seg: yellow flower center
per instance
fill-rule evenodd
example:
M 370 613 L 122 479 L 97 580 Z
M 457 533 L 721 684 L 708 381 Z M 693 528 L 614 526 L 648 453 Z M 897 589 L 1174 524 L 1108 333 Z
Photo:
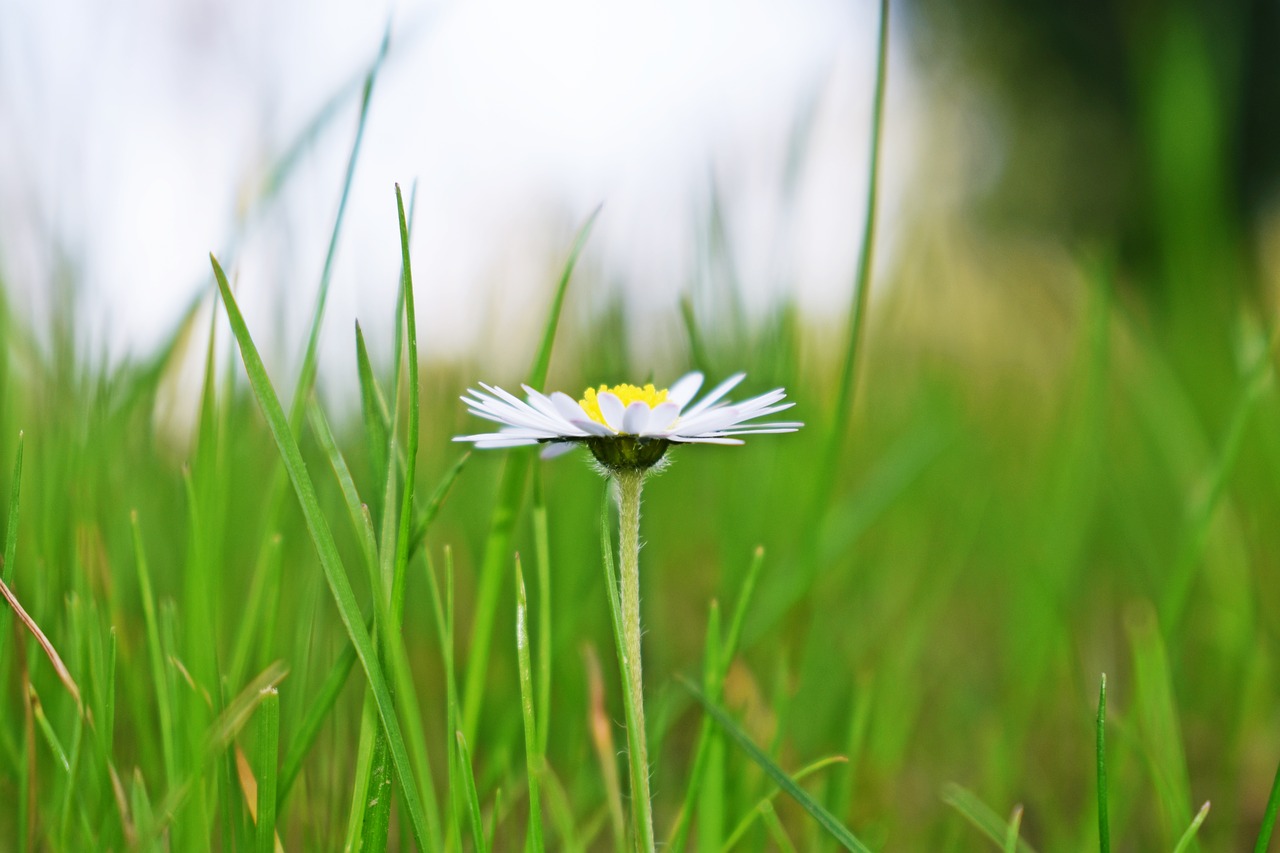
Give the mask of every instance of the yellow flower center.
M 652 409 L 667 399 L 668 389 L 657 389 L 651 383 L 641 387 L 629 384 L 622 384 L 611 387 L 602 384 L 597 388 L 586 388 L 583 399 L 579 401 L 583 409 L 591 419 L 603 425 L 608 426 L 599 407 L 598 394 L 608 392 L 613 394 L 620 399 L 624 408 L 637 401 L 644 402 Z

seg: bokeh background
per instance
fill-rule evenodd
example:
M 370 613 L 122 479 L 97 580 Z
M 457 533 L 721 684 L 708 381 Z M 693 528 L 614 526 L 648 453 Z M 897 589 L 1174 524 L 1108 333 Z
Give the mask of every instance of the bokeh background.
M 1280 8 L 1268 2 L 893 2 L 875 261 L 851 418 L 835 411 L 867 195 L 878 8 L 868 1 L 657 3 L 638 9 L 562 0 L 543 4 L 146 3 L 67 6 L 9 0 L 0 7 L 0 278 L 4 285 L 4 459 L 24 428 L 28 459 L 15 585 L 50 635 L 80 636 L 79 600 L 119 631 L 121 672 L 143 659 L 128 509 L 137 508 L 160 598 L 175 601 L 175 648 L 231 650 L 260 542 L 279 532 L 290 591 L 252 660 L 290 662 L 281 731 L 297 721 L 344 641 L 294 506 L 268 531 L 260 503 L 276 457 L 210 297 L 209 250 L 227 266 L 278 388 L 292 388 L 341 195 L 365 78 L 388 31 L 336 253 L 321 351 L 319 392 L 363 489 L 377 481 L 363 453 L 352 324 L 358 318 L 388 388 L 400 259 L 392 183 L 415 189 L 413 245 L 424 397 L 420 482 L 434 485 L 459 455 L 449 436 L 474 430 L 456 396 L 479 379 L 511 386 L 525 377 L 575 231 L 604 203 L 572 281 L 548 381 L 552 388 L 747 370 L 749 391 L 786 385 L 806 430 L 739 448 L 684 452 L 647 490 L 644 619 L 659 835 L 679 809 L 699 719 L 675 675 L 699 676 L 710 601 L 732 607 L 757 545 L 767 554 L 724 696 L 747 730 L 789 769 L 837 752 L 850 760 L 810 782 L 815 794 L 877 850 L 978 849 L 985 842 L 953 804 L 961 784 L 1002 816 L 1024 804 L 1024 837 L 1040 851 L 1096 848 L 1094 722 L 1100 673 L 1109 673 L 1112 831 L 1121 849 L 1170 849 L 1205 799 L 1214 807 L 1200 834 L 1207 849 L 1248 849 L 1256 838 L 1279 755 L 1280 405 L 1273 378 L 1280 253 Z M 584 646 L 596 649 L 615 684 L 598 551 L 599 477 L 574 457 L 540 468 L 551 533 L 553 622 L 553 715 L 548 756 L 583 846 L 604 846 L 602 788 L 591 751 Z M 474 756 L 485 809 L 503 789 L 510 840 L 520 837 L 523 758 L 514 649 L 507 635 L 515 596 L 504 586 Z M 281 822 L 290 846 L 320 847 L 343 832 L 362 693 L 352 679 Z M 472 649 L 476 578 L 506 456 L 480 453 L 468 462 L 427 541 L 437 563 L 448 544 L 457 563 L 460 658 Z M 215 598 L 195 596 L 184 464 L 196 459 L 201 378 L 210 327 L 222 384 Z M 418 568 L 405 627 L 430 739 L 445 744 L 438 643 Z M 116 759 L 163 791 L 146 682 L 121 676 Z M 698 812 L 699 849 L 710 849 L 769 788 L 756 768 L 731 749 L 720 755 L 719 807 Z M 821 843 L 802 811 L 778 802 L 782 823 L 801 850 Z M 19 790 L 22 744 L 10 736 L 0 791 Z M 34 672 L 56 729 L 75 715 Z M 5 715 L 22 715 L 16 669 L 7 657 Z M 520 513 L 513 547 L 531 551 L 530 515 Z M 743 843 L 761 850 L 776 842 L 760 829 Z M 323 486 L 334 520 L 342 517 L 336 488 Z M 69 656 L 89 672 L 92 643 Z

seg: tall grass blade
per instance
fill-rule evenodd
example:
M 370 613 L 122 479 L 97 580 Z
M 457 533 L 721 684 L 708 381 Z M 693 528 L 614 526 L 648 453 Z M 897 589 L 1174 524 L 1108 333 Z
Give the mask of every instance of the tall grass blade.
M 463 695 L 463 731 L 469 741 L 474 743 L 481 711 L 484 683 L 488 668 L 489 652 L 503 574 L 511 549 L 510 545 L 526 483 L 530 454 L 526 451 L 517 451 L 509 454 L 502 478 L 481 564 L 470 642 L 470 651 Z M 578 232 L 557 286 L 544 328 L 541 344 L 533 362 L 528 382 L 532 387 L 542 388 L 545 384 L 552 351 L 567 288 L 578 260 L 600 212 L 598 206 Z
M 721 728 L 778 786 L 801 806 L 834 839 L 848 850 L 858 853 L 870 853 L 870 849 L 804 790 L 743 732 L 730 716 L 717 705 L 712 703 L 693 683 L 681 677 L 680 682 L 686 687 Z
M 880 149 L 882 136 L 887 69 L 889 18 L 889 1 L 881 0 L 877 46 L 877 61 L 870 129 L 867 193 L 865 199 L 864 223 L 847 325 L 847 335 L 834 408 L 834 418 L 818 473 L 818 487 L 815 494 L 814 510 L 820 510 L 828 505 L 840 456 L 851 420 L 855 400 L 860 354 L 864 345 L 864 328 L 872 273 L 878 199 Z
M 489 853 L 489 845 L 484 835 L 480 805 L 472 769 L 470 754 L 464 737 L 460 731 L 456 735 L 458 765 L 461 771 L 461 781 L 462 795 L 467 807 L 467 814 L 475 848 L 480 853 Z
M 516 616 L 516 638 L 527 769 L 529 806 L 528 846 L 537 853 L 544 850 L 540 801 L 540 780 L 542 772 L 542 760 L 538 750 L 538 732 L 535 716 L 528 624 L 528 611 L 525 587 L 520 559 L 518 554 L 515 559 L 515 568 L 517 603 Z
M 274 686 L 265 690 L 256 714 L 257 720 L 255 743 L 256 752 L 257 816 L 255 835 L 257 853 L 274 853 L 276 832 L 276 794 L 278 775 L 279 715 L 279 692 Z
M 1106 765 L 1105 732 L 1106 710 L 1106 673 L 1101 676 L 1096 724 L 1097 811 L 1100 853 L 1110 853 L 1110 835 L 1108 809 L 1108 791 Z
M 415 841 L 422 848 L 429 849 L 428 839 L 436 839 L 437 833 L 426 822 L 385 677 L 356 601 L 327 521 L 323 516 L 315 490 L 295 439 L 221 267 L 210 256 L 228 317 L 239 345 L 252 390 L 266 419 L 300 502 L 307 527 L 316 546 L 327 581 L 345 627 L 367 676 L 388 741 L 397 778 L 404 792 Z

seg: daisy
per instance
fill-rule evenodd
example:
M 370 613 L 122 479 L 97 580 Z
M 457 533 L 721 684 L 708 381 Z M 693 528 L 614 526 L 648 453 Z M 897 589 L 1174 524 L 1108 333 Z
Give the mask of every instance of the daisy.
M 478 448 L 505 448 L 544 443 L 543 458 L 554 457 L 585 443 L 612 482 L 619 509 L 619 577 L 610 577 L 620 669 L 625 673 L 624 705 L 629 743 L 627 752 L 632 786 L 632 816 L 638 849 L 650 853 L 655 850 L 643 705 L 639 595 L 640 510 L 643 481 L 656 470 L 672 444 L 742 444 L 744 435 L 794 432 L 804 425 L 795 421 L 758 421 L 793 406 L 780 388 L 738 403 L 730 403 L 725 396 L 745 378 L 744 372 L 733 375 L 696 402 L 692 402 L 705 378 L 696 371 L 679 379 L 669 389 L 625 384 L 587 389 L 579 401 L 559 391 L 547 396 L 525 384 L 526 401 L 500 388 L 485 384 L 461 398 L 472 414 L 501 425 L 499 431 L 455 437 L 455 441 L 472 442 Z
M 553 458 L 584 443 L 603 466 L 611 471 L 650 468 L 660 461 L 671 444 L 743 444 L 736 436 L 793 432 L 804 424 L 794 421 L 757 422 L 762 418 L 790 408 L 795 403 L 783 402 L 786 392 L 780 388 L 735 404 L 724 397 L 746 377 L 739 372 L 718 385 L 696 403 L 691 403 L 704 382 L 703 374 L 694 372 L 684 375 L 668 389 L 624 384 L 587 389 L 579 401 L 560 391 L 546 395 L 524 384 L 527 402 L 500 388 L 481 383 L 482 392 L 471 388 L 462 399 L 472 414 L 503 425 L 500 431 L 455 437 L 455 441 L 473 442 L 477 448 L 504 448 L 545 443 L 544 458 Z

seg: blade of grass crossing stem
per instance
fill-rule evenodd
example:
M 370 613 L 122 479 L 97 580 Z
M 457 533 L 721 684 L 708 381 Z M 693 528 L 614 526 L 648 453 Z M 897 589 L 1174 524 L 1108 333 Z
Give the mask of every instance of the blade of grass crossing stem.
M 480 853 L 488 853 L 489 847 L 484 835 L 482 818 L 469 751 L 462 733 L 457 731 L 456 736 L 458 763 L 461 774 L 461 785 L 467 808 L 468 818 L 476 850 Z
M 1020 836 L 1020 830 L 1023 814 L 1023 807 L 1020 805 L 1016 805 L 1013 810 L 1008 824 L 1002 850 L 1003 848 L 1004 853 L 1017 853 Z
M 463 694 L 463 730 L 469 742 L 474 742 L 480 717 L 490 646 L 504 571 L 510 556 L 510 544 L 524 491 L 530 460 L 529 450 L 518 450 L 508 455 L 482 559 L 472 626 L 469 657 Z M 600 211 L 599 206 L 579 230 L 558 283 L 543 331 L 542 341 L 529 375 L 529 384 L 537 389 L 544 386 L 567 287 L 575 267 Z
M 536 683 L 538 732 L 537 743 L 539 756 L 545 757 L 549 734 L 551 667 L 551 579 L 548 522 L 541 467 L 535 466 L 533 472 L 533 496 L 532 515 L 537 577 L 537 588 L 539 612 L 537 642 L 538 678 Z
M 610 515 L 609 511 L 610 495 L 606 488 L 600 521 L 602 560 L 606 575 L 606 587 L 609 599 L 611 619 L 619 665 L 620 677 L 625 680 L 629 671 L 621 614 L 619 576 L 613 557 L 613 548 L 609 530 Z M 647 773 L 647 768 L 638 766 L 639 762 L 628 760 L 631 793 L 631 811 L 636 850 L 650 852 L 655 851 L 655 841 L 652 834 L 651 805 L 635 793 L 645 790 L 642 774 Z M 643 754 L 637 723 L 638 716 L 631 698 L 631 691 L 622 689 L 629 757 Z
M 1193 848 L 1194 839 L 1210 810 L 1210 802 L 1206 801 L 1194 817 L 1174 848 L 1173 853 L 1186 853 Z
M 708 735 L 706 740 L 705 761 L 702 766 L 694 768 L 701 777 L 699 787 L 690 786 L 690 791 L 697 790 L 700 796 L 697 801 L 697 849 L 702 850 L 717 850 L 722 842 L 725 818 L 725 753 L 722 734 L 713 729 L 710 716 L 704 714 L 702 724 Z M 722 682 L 722 657 L 720 649 L 720 622 L 718 602 L 713 599 L 710 605 L 704 655 L 704 690 L 707 696 L 719 699 L 719 689 Z M 693 805 L 687 796 L 686 805 L 691 809 Z
M 761 808 L 770 803 L 783 791 L 775 786 L 773 790 L 765 797 L 760 800 L 757 804 L 738 824 L 720 848 L 723 853 L 729 853 L 737 848 L 743 837 L 753 824 L 761 815 Z M 845 763 L 844 756 L 830 756 L 812 763 L 793 774 L 791 778 L 797 782 L 829 766 Z
M 529 806 L 527 846 L 536 853 L 545 850 L 542 831 L 542 817 L 540 805 L 540 781 L 542 766 L 537 747 L 537 728 L 535 716 L 529 642 L 527 599 L 520 558 L 517 554 L 515 561 L 516 592 L 517 598 L 516 621 L 516 636 L 527 769 Z
M 742 731 L 729 715 L 717 705 L 710 702 L 694 684 L 686 679 L 679 679 L 727 735 L 786 793 L 808 812 L 829 835 L 847 849 L 859 853 L 870 853 L 870 849 L 859 840 L 818 802 L 805 791 Z
M 402 619 L 409 548 L 414 503 L 416 460 L 419 443 L 420 413 L 416 314 L 409 246 L 409 236 L 400 188 L 396 185 L 396 196 L 402 255 L 404 308 L 407 339 L 408 383 L 408 426 L 406 438 L 406 465 L 395 551 L 395 567 L 392 590 L 392 614 L 398 632 Z
M 278 770 L 279 724 L 279 692 L 274 686 L 265 690 L 256 714 L 257 720 L 255 745 L 256 751 L 257 795 L 257 821 L 255 835 L 257 853 L 274 853 Z
M 1106 763 L 1105 732 L 1106 710 L 1106 674 L 1101 675 L 1096 726 L 1097 805 L 1099 844 L 1100 853 L 1110 853 L 1110 841 Z
M 943 786 L 942 800 L 957 811 L 979 831 L 997 846 L 1003 849 L 1009 832 L 1009 827 L 1005 820 L 970 791 L 954 783 Z M 1015 840 L 1015 849 L 1021 853 L 1035 853 L 1025 841 Z
M 427 825 L 384 674 L 365 626 L 330 529 L 322 513 L 317 496 L 296 441 L 223 272 L 216 259 L 210 256 L 228 317 L 239 345 L 252 390 L 267 421 L 297 494 L 308 529 L 316 546 L 322 567 L 342 620 L 367 676 L 386 732 L 397 777 L 404 791 L 415 842 L 424 849 L 435 849 L 438 845 L 438 828 Z
M 833 425 L 827 441 L 818 478 L 819 486 L 815 494 L 815 510 L 825 510 L 831 490 L 834 486 L 837 463 L 851 418 L 855 399 L 859 356 L 863 346 L 865 318 L 872 272 L 877 210 L 880 146 L 882 137 L 888 49 L 889 0 L 881 0 L 877 50 L 877 64 L 871 121 L 867 192 L 863 228 L 848 321 L 847 340 L 837 389 Z M 825 513 L 814 512 L 811 517 L 820 519 Z
M 1255 846 L 1254 853 L 1267 853 L 1278 812 L 1280 812 L 1280 767 L 1278 767 L 1271 789 Z
M 722 651 L 717 651 L 715 669 L 706 669 L 708 675 L 715 673 L 716 678 L 707 680 L 703 687 L 709 699 L 719 701 L 719 691 L 736 651 L 747 611 L 763 564 L 764 548 L 758 545 L 755 550 L 736 603 Z M 669 833 L 666 848 L 672 851 L 682 851 L 686 843 L 694 804 L 700 794 L 702 778 L 705 771 L 714 731 L 711 719 L 705 716 L 700 727 L 693 765 L 683 804 Z M 707 641 L 709 651 L 712 638 L 709 630 Z M 703 666 L 712 667 L 709 656 Z

